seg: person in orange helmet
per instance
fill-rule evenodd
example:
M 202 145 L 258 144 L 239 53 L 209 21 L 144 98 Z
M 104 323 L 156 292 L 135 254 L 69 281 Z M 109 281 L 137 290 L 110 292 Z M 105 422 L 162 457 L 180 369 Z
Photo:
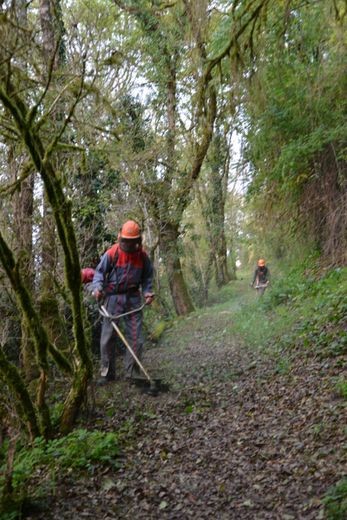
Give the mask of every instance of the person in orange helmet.
M 95 270 L 93 281 L 93 293 L 95 298 L 103 303 L 110 315 L 116 316 L 141 307 L 143 297 L 146 304 L 151 304 L 154 298 L 154 294 L 152 288 L 153 270 L 152 264 L 148 256 L 142 247 L 141 229 L 138 223 L 133 220 L 128 220 L 123 225 L 119 233 L 117 242 L 103 254 Z M 116 339 L 115 332 L 109 319 L 104 318 L 102 326 L 100 343 L 101 365 L 101 378 L 98 384 L 103 384 L 115 379 L 115 345 Z M 141 359 L 143 347 L 142 322 L 142 311 L 123 316 L 126 337 L 137 357 Z M 125 370 L 127 379 L 131 379 L 138 368 L 130 353 L 126 350 L 125 357 Z
M 265 290 L 269 284 L 270 278 L 270 273 L 268 268 L 266 265 L 265 259 L 261 258 L 257 261 L 257 266 L 254 273 L 253 280 L 250 287 L 256 287 L 257 291 L 260 296 L 264 294 Z

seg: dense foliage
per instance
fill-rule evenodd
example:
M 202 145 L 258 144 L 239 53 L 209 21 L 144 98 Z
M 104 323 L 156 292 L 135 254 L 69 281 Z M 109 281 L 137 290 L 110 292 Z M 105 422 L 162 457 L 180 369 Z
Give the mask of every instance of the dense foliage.
M 284 26 L 278 22 L 280 13 L 278 9 L 273 12 L 267 23 L 268 30 L 250 65 L 249 76 L 245 88 L 242 118 L 245 125 L 245 156 L 249 164 L 249 196 L 255 206 L 256 213 L 273 221 L 275 216 L 279 229 L 278 235 L 282 240 L 283 234 L 298 237 L 318 248 L 332 263 L 344 263 L 346 259 L 346 182 L 347 177 L 345 148 L 346 142 L 346 42 L 344 34 L 345 24 L 343 2 L 334 4 L 329 2 L 316 2 L 288 12 Z

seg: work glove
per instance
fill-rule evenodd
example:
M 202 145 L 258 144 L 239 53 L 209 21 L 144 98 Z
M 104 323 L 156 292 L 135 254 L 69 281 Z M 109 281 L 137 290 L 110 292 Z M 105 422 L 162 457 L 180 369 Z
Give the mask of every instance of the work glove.
M 103 292 L 97 289 L 95 290 L 94 290 L 92 294 L 93 294 L 93 295 L 97 301 L 101 301 L 102 300 L 104 295 L 103 296 Z
M 145 304 L 148 305 L 149 305 L 153 302 L 154 298 L 154 293 L 146 293 L 144 294 Z

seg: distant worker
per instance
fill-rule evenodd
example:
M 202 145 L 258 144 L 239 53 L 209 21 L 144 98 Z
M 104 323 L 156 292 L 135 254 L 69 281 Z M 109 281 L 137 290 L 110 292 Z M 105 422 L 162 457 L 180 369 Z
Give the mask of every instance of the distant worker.
M 98 301 L 103 303 L 110 315 L 116 316 L 141 307 L 143 297 L 146 304 L 151 304 L 154 298 L 152 287 L 153 269 L 150 259 L 142 247 L 141 231 L 137 222 L 130 220 L 123 224 L 116 243 L 102 255 L 101 259 L 96 268 L 93 280 L 93 294 Z M 115 354 L 116 334 L 109 319 L 103 318 L 102 329 L 100 343 L 101 367 L 101 378 L 98 384 L 104 384 L 115 379 Z M 131 347 L 140 360 L 143 348 L 142 321 L 142 310 L 122 317 L 125 327 L 125 335 Z M 127 379 L 131 379 L 137 373 L 137 366 L 128 350 L 125 354 L 125 370 Z
M 255 270 L 253 280 L 250 287 L 255 287 L 259 296 L 262 296 L 269 284 L 270 278 L 270 273 L 263 258 L 260 258 L 258 261 L 257 266 Z

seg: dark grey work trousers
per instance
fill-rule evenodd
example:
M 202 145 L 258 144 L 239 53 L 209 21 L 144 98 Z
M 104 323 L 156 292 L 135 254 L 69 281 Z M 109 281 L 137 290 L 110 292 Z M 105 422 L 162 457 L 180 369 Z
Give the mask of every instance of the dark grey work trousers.
M 101 365 L 101 376 L 110 379 L 114 379 L 116 375 L 116 354 L 117 342 L 119 345 L 119 340 L 116 332 L 113 327 L 110 319 L 104 318 L 103 320 L 100 343 Z M 141 360 L 143 348 L 142 318 L 142 311 L 139 311 L 114 321 L 119 326 L 121 319 L 124 325 L 126 339 L 138 358 Z M 112 295 L 105 300 L 104 304 L 109 314 L 116 316 L 137 308 L 141 307 L 141 298 L 139 292 L 134 295 L 124 294 Z M 128 350 L 126 348 L 124 361 L 125 373 L 125 377 L 131 377 L 138 369 L 136 362 Z

